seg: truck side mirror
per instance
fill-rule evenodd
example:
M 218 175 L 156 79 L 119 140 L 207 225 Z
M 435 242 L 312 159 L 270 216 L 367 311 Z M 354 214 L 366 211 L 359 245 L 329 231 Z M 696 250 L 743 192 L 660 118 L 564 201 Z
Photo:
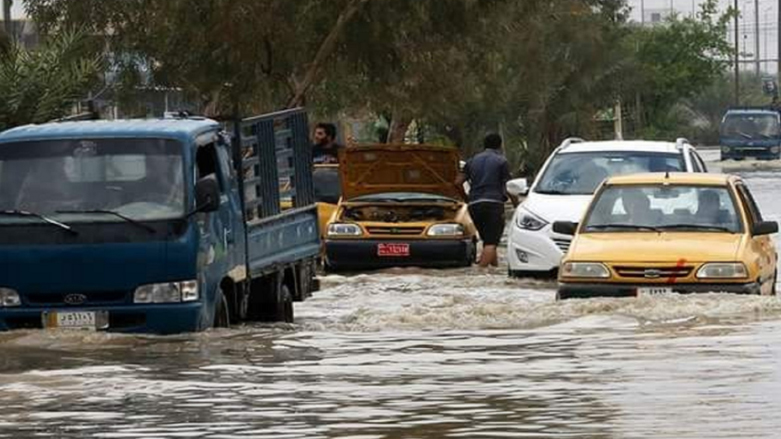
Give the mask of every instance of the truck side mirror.
M 560 222 L 554 222 L 553 227 L 553 231 L 558 234 L 569 236 L 573 236 L 577 233 L 578 223 L 570 222 L 558 221 Z
M 507 182 L 506 187 L 507 192 L 515 197 L 527 195 L 529 191 L 528 182 L 524 177 L 519 179 L 514 179 Z
M 767 221 L 759 224 L 754 227 L 753 232 L 753 236 L 763 236 L 775 234 L 779 232 L 779 226 L 777 222 Z
M 220 206 L 220 191 L 218 182 L 214 174 L 201 178 L 197 183 L 195 192 L 196 200 L 196 211 L 201 212 L 213 212 L 218 210 Z

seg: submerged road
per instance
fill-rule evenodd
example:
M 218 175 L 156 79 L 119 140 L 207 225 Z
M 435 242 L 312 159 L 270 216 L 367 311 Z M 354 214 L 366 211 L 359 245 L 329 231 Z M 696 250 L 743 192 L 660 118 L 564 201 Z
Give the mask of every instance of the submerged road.
M 323 279 L 324 290 L 297 307 L 298 323 L 294 326 L 252 326 L 170 338 L 100 334 L 24 332 L 0 334 L 0 438 L 83 438 L 495 438 L 499 437 L 564 438 L 778 438 L 781 427 L 781 303 L 776 297 L 743 297 L 717 294 L 649 299 L 602 299 L 555 303 L 552 283 L 508 279 L 504 269 L 488 272 L 473 270 L 402 270 L 349 277 L 331 276 Z M 728 164 L 728 170 L 745 176 L 768 219 L 781 220 L 781 162 L 760 169 L 752 163 Z

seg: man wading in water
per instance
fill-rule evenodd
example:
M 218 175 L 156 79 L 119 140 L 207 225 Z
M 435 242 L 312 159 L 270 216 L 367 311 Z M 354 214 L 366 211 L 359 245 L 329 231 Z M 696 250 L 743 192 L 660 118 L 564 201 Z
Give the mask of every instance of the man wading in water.
M 508 198 L 517 206 L 517 199 L 506 192 L 506 184 L 510 179 L 509 164 L 502 151 L 503 139 L 497 134 L 489 134 L 484 141 L 484 151 L 476 155 L 467 162 L 456 183 L 461 188 L 465 181 L 470 184 L 469 203 L 469 212 L 483 243 L 483 249 L 479 261 L 479 267 L 498 266 L 498 258 L 497 249 L 504 231 L 505 223 L 505 204 Z

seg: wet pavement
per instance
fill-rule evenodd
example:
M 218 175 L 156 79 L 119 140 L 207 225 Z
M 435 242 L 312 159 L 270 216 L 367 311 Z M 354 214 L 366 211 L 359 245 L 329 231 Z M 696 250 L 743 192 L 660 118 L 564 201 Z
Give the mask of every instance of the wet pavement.
M 172 337 L 111 335 L 107 334 L 23 332 L 0 334 L 0 438 L 463 438 L 778 438 L 781 424 L 781 302 L 775 297 L 749 297 L 713 294 L 647 299 L 601 299 L 555 303 L 553 282 L 508 279 L 504 269 L 487 272 L 472 270 L 395 270 L 368 275 L 324 277 L 324 290 L 297 307 L 297 325 L 251 326 Z M 747 162 L 726 165 L 746 178 L 769 220 L 781 220 L 781 207 L 776 194 L 781 182 L 781 162 L 760 167 Z

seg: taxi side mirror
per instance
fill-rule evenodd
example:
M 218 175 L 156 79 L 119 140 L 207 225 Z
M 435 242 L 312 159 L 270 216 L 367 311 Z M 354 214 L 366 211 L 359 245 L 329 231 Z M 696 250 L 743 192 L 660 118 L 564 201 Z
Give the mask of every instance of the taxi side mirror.
M 553 231 L 558 234 L 569 236 L 573 236 L 577 233 L 578 223 L 570 222 L 558 221 L 560 222 L 554 222 L 553 227 Z
M 524 178 L 519 179 L 514 179 L 507 182 L 506 187 L 506 191 L 511 195 L 516 197 L 523 196 L 527 195 L 529 191 L 528 181 Z
M 756 225 L 753 229 L 753 236 L 763 236 L 775 234 L 779 232 L 779 226 L 777 222 L 771 221 L 767 221 Z

